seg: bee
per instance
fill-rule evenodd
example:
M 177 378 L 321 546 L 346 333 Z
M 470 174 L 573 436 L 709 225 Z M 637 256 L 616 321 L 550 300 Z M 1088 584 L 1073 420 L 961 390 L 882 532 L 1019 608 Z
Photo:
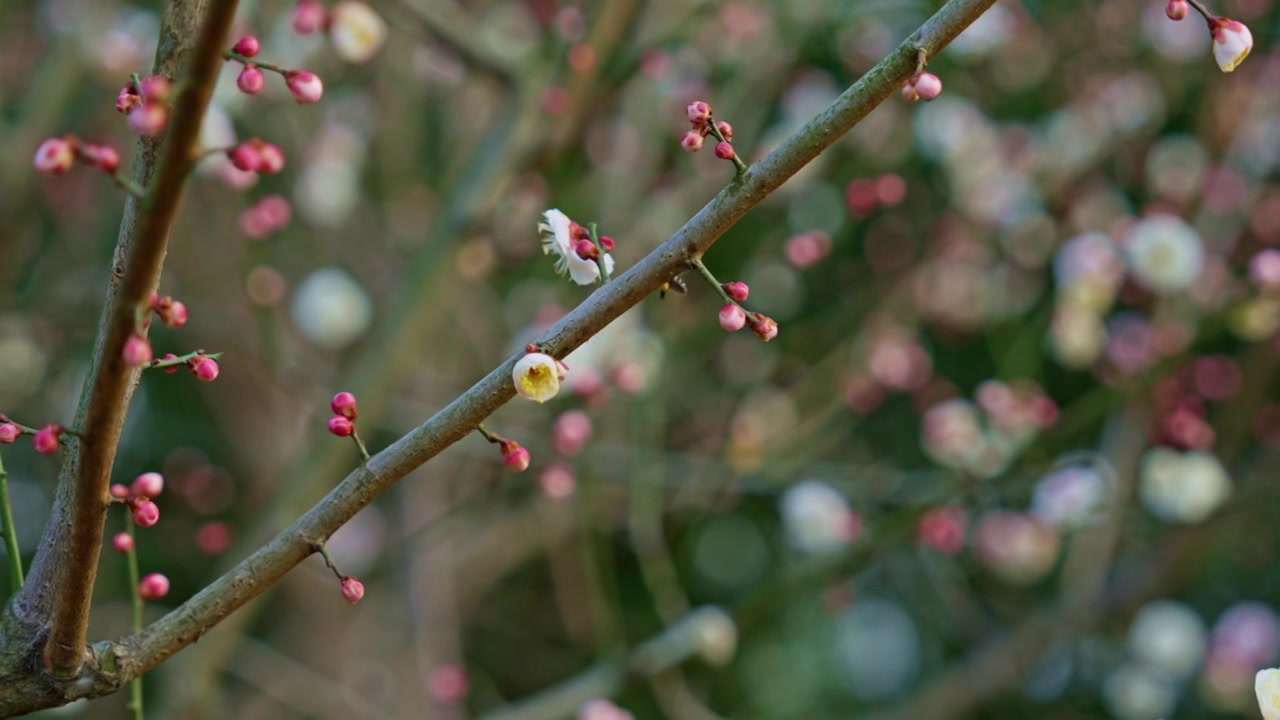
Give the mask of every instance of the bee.
M 686 294 L 688 290 L 687 282 L 680 275 L 676 275 L 659 289 L 659 296 L 660 300 L 664 300 L 668 292 L 674 292 L 680 294 Z

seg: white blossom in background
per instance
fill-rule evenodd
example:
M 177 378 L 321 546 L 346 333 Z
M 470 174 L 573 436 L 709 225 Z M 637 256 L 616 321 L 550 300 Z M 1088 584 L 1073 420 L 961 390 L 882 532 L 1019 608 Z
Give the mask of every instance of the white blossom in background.
M 1255 691 L 1263 720 L 1280 720 L 1280 669 L 1271 668 L 1259 671 L 1255 678 Z
M 1205 253 L 1200 234 L 1183 220 L 1175 216 L 1159 214 L 1140 220 L 1127 236 L 1125 248 L 1132 274 L 1138 283 L 1157 293 L 1171 293 L 1189 289 L 1200 275 L 1205 265 Z
M 844 671 L 844 678 L 854 695 L 869 701 L 886 700 L 909 688 L 921 669 L 922 653 L 919 632 L 911 615 L 899 604 L 882 599 L 870 598 L 855 602 L 839 620 L 834 633 L 834 641 L 837 665 Z
M 1107 340 L 1106 330 L 1101 318 L 1096 312 L 1073 303 L 1064 303 L 1057 308 L 1052 319 L 1048 341 L 1053 355 L 1063 366 L 1075 369 L 1085 368 L 1093 364 L 1105 349 Z
M 1156 517 L 1169 522 L 1182 523 L 1195 523 L 1205 519 L 1230 496 L 1232 488 L 1227 471 L 1213 454 L 1196 451 L 1183 453 L 1163 447 L 1149 449 L 1142 459 L 1139 484 L 1139 495 L 1145 507 Z
M 367 140 L 352 127 L 337 123 L 330 123 L 321 129 L 311 143 L 311 153 L 299 153 L 307 157 L 294 189 L 295 207 L 308 222 L 325 227 L 337 227 L 347 221 L 358 206 L 362 196 L 360 181 L 366 158 Z
M 1198 668 L 1205 656 L 1208 639 L 1208 630 L 1202 618 L 1190 607 L 1182 603 L 1170 600 L 1159 600 L 1146 604 L 1136 615 L 1130 627 L 1128 645 L 1131 656 L 1147 665 L 1165 670 L 1175 678 L 1188 679 Z
M 1169 717 L 1176 706 L 1178 691 L 1177 683 L 1164 672 L 1156 668 L 1135 663 L 1131 663 L 1120 667 L 1107 678 L 1103 694 L 1104 702 L 1112 717 L 1118 720 L 1152 720 Z
M 542 236 L 542 246 L 544 254 L 553 254 L 557 256 L 555 268 L 557 273 L 563 275 L 568 273 L 572 280 L 579 285 L 589 285 L 600 279 L 600 269 L 595 261 L 582 258 L 574 249 L 574 242 L 571 219 L 558 209 L 551 209 L 544 212 L 544 221 L 538 224 L 538 229 Z M 614 260 L 607 251 L 603 256 L 603 262 L 607 272 L 612 274 L 614 269 Z
M 801 551 L 809 553 L 822 553 L 840 548 L 851 539 L 853 513 L 843 495 L 829 485 L 819 480 L 810 479 L 799 483 L 787 489 L 780 500 L 780 512 L 786 533 L 791 544 Z
M 1095 465 L 1078 463 L 1064 466 L 1049 473 L 1038 482 L 1034 491 L 1031 506 L 1032 513 L 1046 522 L 1067 529 L 1078 529 L 1098 519 L 1109 501 L 1112 486 Z
M 333 5 L 330 11 L 329 36 L 337 55 L 347 62 L 361 64 L 369 61 L 376 55 L 385 42 L 388 32 L 386 23 L 380 15 L 366 3 L 352 0 L 344 0 Z
M 373 320 L 373 303 L 365 288 L 345 270 L 335 267 L 325 267 L 312 272 L 300 283 L 295 293 L 291 308 L 293 322 L 307 339 L 315 344 L 328 349 L 341 349 L 351 344 L 366 332 Z
M 974 533 L 973 547 L 979 560 L 1004 581 L 1018 585 L 1030 584 L 1043 577 L 1056 564 L 1061 546 L 1061 535 L 1056 528 L 1031 515 L 1006 511 L 996 511 L 987 514 L 979 522 Z

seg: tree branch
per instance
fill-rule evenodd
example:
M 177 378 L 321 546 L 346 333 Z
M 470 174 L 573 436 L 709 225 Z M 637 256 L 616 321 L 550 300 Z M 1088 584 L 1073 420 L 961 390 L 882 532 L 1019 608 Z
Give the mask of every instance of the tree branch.
M 515 395 L 510 375 L 517 358 L 511 357 L 432 418 L 370 459 L 367 465 L 355 470 L 308 512 L 236 567 L 149 627 L 118 642 L 100 643 L 94 647 L 95 658 L 106 671 L 90 681 L 63 688 L 62 698 L 28 695 L 6 698 L 0 692 L 0 710 L 23 712 L 115 691 L 123 683 L 155 667 L 262 592 L 313 552 L 312 548 L 409 473 L 463 437 Z M 996 0 L 951 0 L 903 43 L 798 132 L 717 195 L 666 242 L 618 278 L 599 289 L 537 341 L 544 351 L 561 358 L 686 268 L 690 261 L 701 256 L 727 229 L 891 95 L 914 70 L 919 49 L 934 56 Z
M 168 3 L 164 13 L 154 73 L 175 78 L 180 67 L 189 64 L 167 133 L 161 138 L 141 138 L 136 155 L 135 180 L 149 191 L 144 199 L 128 198 L 113 262 L 112 273 L 92 361 L 75 420 L 79 438 L 70 442 L 59 480 L 57 500 L 32 567 L 31 580 L 18 602 L 28 610 L 37 609 L 36 617 L 51 616 L 52 623 L 45 646 L 45 665 L 54 675 L 65 678 L 77 676 L 85 659 L 87 625 L 104 528 L 111 471 L 129 403 L 140 372 L 123 361 L 122 349 L 159 282 L 172 224 L 194 161 L 192 153 L 218 71 L 237 0 L 188 0 Z

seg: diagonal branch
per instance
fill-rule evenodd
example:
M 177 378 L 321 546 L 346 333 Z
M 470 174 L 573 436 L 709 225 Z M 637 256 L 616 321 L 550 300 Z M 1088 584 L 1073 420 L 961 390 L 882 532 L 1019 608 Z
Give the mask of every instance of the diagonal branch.
M 112 692 L 131 679 L 157 666 L 262 592 L 313 552 L 314 547 L 409 473 L 474 430 L 476 426 L 514 396 L 510 373 L 517 359 L 513 356 L 420 426 L 379 453 L 351 474 L 299 519 L 219 579 L 143 631 L 113 643 L 99 643 L 94 649 L 98 666 L 107 670 L 90 681 L 67 688 L 62 700 L 36 696 L 7 697 L 0 689 L 0 710 L 23 712 L 68 701 Z M 917 52 L 922 49 L 933 57 L 996 0 L 951 0 L 927 22 L 803 128 L 720 193 L 661 246 L 609 284 L 602 287 L 537 341 L 544 351 L 562 358 L 682 271 L 746 213 L 827 148 L 900 87 L 915 68 Z
M 149 191 L 142 200 L 129 198 L 113 262 L 112 273 L 90 370 L 74 422 L 79 439 L 71 442 L 60 477 L 56 502 L 32 568 L 30 581 L 19 603 L 40 617 L 50 614 L 52 622 L 45 648 L 45 664 L 56 677 L 74 677 L 85 661 L 88 618 L 102 541 L 111 471 L 130 400 L 140 372 L 123 362 L 122 349 L 159 282 L 169 235 L 194 160 L 193 149 L 221 62 L 221 55 L 238 0 L 176 0 L 166 5 L 154 72 L 173 78 L 184 64 L 188 66 L 167 133 L 161 139 L 140 139 L 136 159 L 135 180 Z

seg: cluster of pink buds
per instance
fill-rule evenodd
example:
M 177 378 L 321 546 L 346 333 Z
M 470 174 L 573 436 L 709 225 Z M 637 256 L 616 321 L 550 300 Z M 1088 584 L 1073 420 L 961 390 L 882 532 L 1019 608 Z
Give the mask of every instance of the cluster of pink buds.
M 218 378 L 220 371 L 220 367 L 215 359 L 201 351 L 197 351 L 185 358 L 169 353 L 158 359 L 151 360 L 147 366 L 159 368 L 170 374 L 176 372 L 179 366 L 186 365 L 196 378 L 204 382 L 212 382 Z
M 903 97 L 910 102 L 916 102 L 920 100 L 930 101 L 939 96 L 943 88 L 942 82 L 938 76 L 932 73 L 919 70 L 905 82 L 901 92 Z
M 151 300 L 150 309 L 155 312 L 163 324 L 170 327 L 182 327 L 188 321 L 188 312 L 185 304 L 174 299 L 170 296 L 161 296 L 153 292 Z
M 226 154 L 232 165 L 243 172 L 254 172 L 262 174 L 275 174 L 281 172 L 285 165 L 285 157 L 283 151 L 278 145 L 256 138 L 252 138 L 227 149 Z
M 741 304 L 746 301 L 749 295 L 749 286 L 741 280 L 720 284 L 726 303 L 719 312 L 719 320 L 721 327 L 730 332 L 735 332 L 745 327 L 749 327 L 753 333 L 766 342 L 776 337 L 778 333 L 778 326 L 776 321 L 760 313 L 745 310 Z
M 724 160 L 736 161 L 737 157 L 732 145 L 733 127 L 727 122 L 714 120 L 712 107 L 704 101 L 694 101 L 687 106 L 686 115 L 693 128 L 681 137 L 681 145 L 686 151 L 697 152 L 702 148 L 704 140 L 708 135 L 714 135 L 717 141 L 714 151 L 717 157 Z
M 353 393 L 344 391 L 335 394 L 331 402 L 331 409 L 334 414 L 328 422 L 328 430 L 337 437 L 351 437 L 355 432 L 355 421 L 358 415 L 356 398 Z
M 61 448 L 61 437 L 65 430 L 61 425 L 54 423 L 48 424 L 38 430 L 20 425 L 10 420 L 4 415 L 0 413 L 0 444 L 11 444 L 24 434 L 32 434 L 33 447 L 38 453 L 48 455 L 56 453 Z
M 61 174 L 70 170 L 78 158 L 86 164 L 101 169 L 104 173 L 114 176 L 119 168 L 120 156 L 117 150 L 110 146 L 85 143 L 74 136 L 45 139 L 37 148 L 33 162 L 34 168 L 39 172 L 49 174 Z
M 601 250 L 606 253 L 614 251 L 617 242 L 610 236 L 599 236 L 599 246 L 592 242 L 590 230 L 575 221 L 570 220 L 569 226 L 570 232 L 570 241 L 575 254 L 582 259 L 593 261 L 598 261 L 601 257 Z
M 117 502 L 128 505 L 135 523 L 142 527 L 151 527 L 158 523 L 160 511 L 153 499 L 163 493 L 164 483 L 163 476 L 155 472 L 147 472 L 138 476 L 131 485 L 115 484 L 110 487 L 110 495 Z M 124 542 L 116 537 L 117 549 L 128 550 L 118 546 Z
M 116 110 L 127 115 L 131 127 L 136 131 L 145 135 L 155 134 L 164 129 L 168 121 L 170 112 L 168 102 L 172 89 L 172 81 L 162 76 L 155 75 L 144 78 L 131 80 L 122 88 L 117 97 Z
M 263 197 L 259 201 L 242 212 L 239 218 L 239 224 L 241 232 L 251 239 L 263 239 L 288 225 L 292 217 L 292 211 L 290 203 L 282 196 L 273 194 Z
M 300 104 L 308 104 L 317 102 L 323 97 L 323 84 L 319 77 L 310 71 L 286 69 L 273 64 L 254 60 L 261 48 L 259 40 L 253 35 L 241 37 L 230 50 L 224 54 L 226 60 L 241 63 L 242 69 L 237 78 L 237 87 L 243 92 L 251 95 L 260 93 L 265 87 L 266 79 L 263 70 L 269 70 L 282 76 L 295 101 Z

